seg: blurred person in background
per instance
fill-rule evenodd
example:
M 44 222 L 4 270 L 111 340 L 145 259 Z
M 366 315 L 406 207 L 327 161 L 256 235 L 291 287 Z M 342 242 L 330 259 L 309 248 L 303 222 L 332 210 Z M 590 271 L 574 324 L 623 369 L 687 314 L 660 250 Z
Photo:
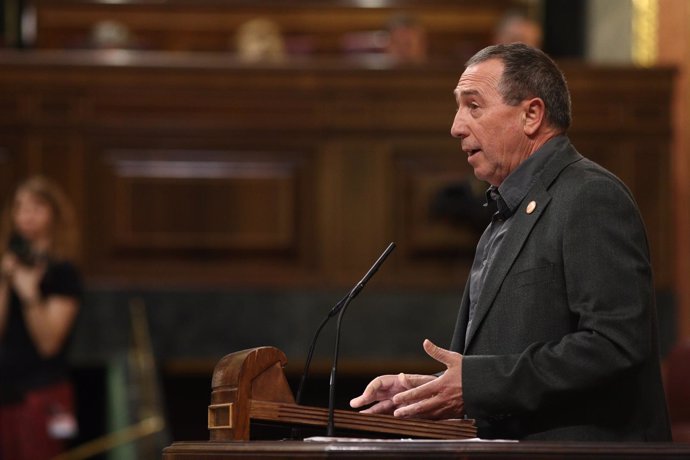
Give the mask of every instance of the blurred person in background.
M 109 50 L 113 50 L 134 48 L 138 47 L 136 41 L 132 32 L 127 25 L 117 21 L 111 20 L 104 20 L 98 22 L 92 26 L 89 36 L 89 47 L 94 49 Z
M 527 15 L 519 11 L 514 11 L 510 10 L 504 15 L 499 22 L 495 30 L 493 40 L 494 44 L 499 44 L 522 43 L 535 48 L 541 48 L 543 40 L 543 33 L 541 24 L 531 18 Z
M 420 63 L 425 61 L 427 57 L 427 40 L 426 31 L 424 27 L 415 17 L 404 14 L 397 14 L 390 18 L 387 25 L 389 39 L 386 52 L 399 63 Z
M 235 46 L 237 54 L 240 60 L 246 62 L 278 62 L 283 61 L 286 57 L 286 52 L 284 38 L 282 33 L 278 24 L 271 20 L 266 18 L 255 18 L 241 24 L 238 28 L 235 37 Z
M 66 441 L 77 433 L 72 386 L 69 376 L 66 350 L 78 312 L 82 293 L 81 279 L 75 263 L 78 258 L 78 243 L 77 226 L 73 209 L 63 192 L 56 184 L 42 177 L 33 177 L 19 185 L 4 213 L 0 237 L 4 250 L 1 261 L 0 282 L 0 460 L 36 460 L 50 459 L 62 451 Z

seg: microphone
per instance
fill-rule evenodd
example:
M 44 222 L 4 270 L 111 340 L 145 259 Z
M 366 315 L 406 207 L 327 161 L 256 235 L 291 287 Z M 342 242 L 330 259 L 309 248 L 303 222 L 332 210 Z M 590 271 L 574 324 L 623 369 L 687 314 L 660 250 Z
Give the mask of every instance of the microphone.
M 329 401 L 327 431 L 327 436 L 334 436 L 334 407 L 337 366 L 339 353 L 339 347 L 341 327 L 343 317 L 346 310 L 351 301 L 355 298 L 377 271 L 389 255 L 395 248 L 395 243 L 391 242 L 365 275 L 350 292 L 350 293 L 339 302 L 329 315 L 329 317 L 336 314 L 337 309 L 339 312 L 337 322 L 333 360 L 329 383 Z
M 395 247 L 395 243 L 391 242 L 384 252 L 359 282 L 355 286 L 351 291 L 350 291 L 334 305 L 318 327 L 313 337 L 309 347 L 305 364 L 296 395 L 296 403 L 301 404 L 302 395 L 304 386 L 309 370 L 310 365 L 318 338 L 322 330 L 329 320 L 344 309 L 349 303 L 363 288 L 369 280 L 378 270 L 384 261 Z M 292 429 L 292 439 L 297 438 L 298 430 Z M 332 388 L 334 379 L 332 375 L 328 386 Z M 331 406 L 331 402 L 332 397 L 329 394 L 329 407 Z M 330 420 L 332 417 L 329 410 L 329 425 L 331 424 Z M 338 346 L 336 341 L 336 347 Z M 331 427 L 330 431 L 333 431 Z

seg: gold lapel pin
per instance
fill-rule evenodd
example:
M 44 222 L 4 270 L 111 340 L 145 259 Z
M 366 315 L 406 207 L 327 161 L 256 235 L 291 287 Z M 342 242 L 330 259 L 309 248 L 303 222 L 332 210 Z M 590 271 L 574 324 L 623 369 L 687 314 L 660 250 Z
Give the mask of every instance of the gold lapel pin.
M 527 206 L 526 209 L 526 213 L 528 214 L 532 214 L 536 209 L 537 205 L 536 201 L 530 201 Z

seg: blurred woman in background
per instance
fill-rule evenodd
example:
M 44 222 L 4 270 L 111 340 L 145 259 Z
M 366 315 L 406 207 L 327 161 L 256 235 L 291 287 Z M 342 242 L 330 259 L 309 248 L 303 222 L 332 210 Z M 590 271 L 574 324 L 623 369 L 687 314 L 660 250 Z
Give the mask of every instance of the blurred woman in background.
M 74 411 L 73 390 L 69 379 L 66 350 L 77 315 L 82 293 L 81 279 L 75 264 L 78 258 L 77 226 L 72 206 L 56 184 L 42 177 L 34 177 L 19 185 L 5 212 L 0 233 L 0 244 L 4 244 L 0 270 L 0 460 L 18 460 L 49 459 L 62 451 L 65 440 L 76 435 L 77 427 Z

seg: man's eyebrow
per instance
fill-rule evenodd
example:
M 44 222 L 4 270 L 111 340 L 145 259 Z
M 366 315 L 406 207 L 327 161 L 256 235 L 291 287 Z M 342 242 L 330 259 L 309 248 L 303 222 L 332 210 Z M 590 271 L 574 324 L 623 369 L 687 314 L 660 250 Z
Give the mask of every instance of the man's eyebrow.
M 479 92 L 476 90 L 472 89 L 464 90 L 460 90 L 456 88 L 453 92 L 456 97 L 461 96 L 465 96 L 463 97 L 470 96 L 479 96 Z

